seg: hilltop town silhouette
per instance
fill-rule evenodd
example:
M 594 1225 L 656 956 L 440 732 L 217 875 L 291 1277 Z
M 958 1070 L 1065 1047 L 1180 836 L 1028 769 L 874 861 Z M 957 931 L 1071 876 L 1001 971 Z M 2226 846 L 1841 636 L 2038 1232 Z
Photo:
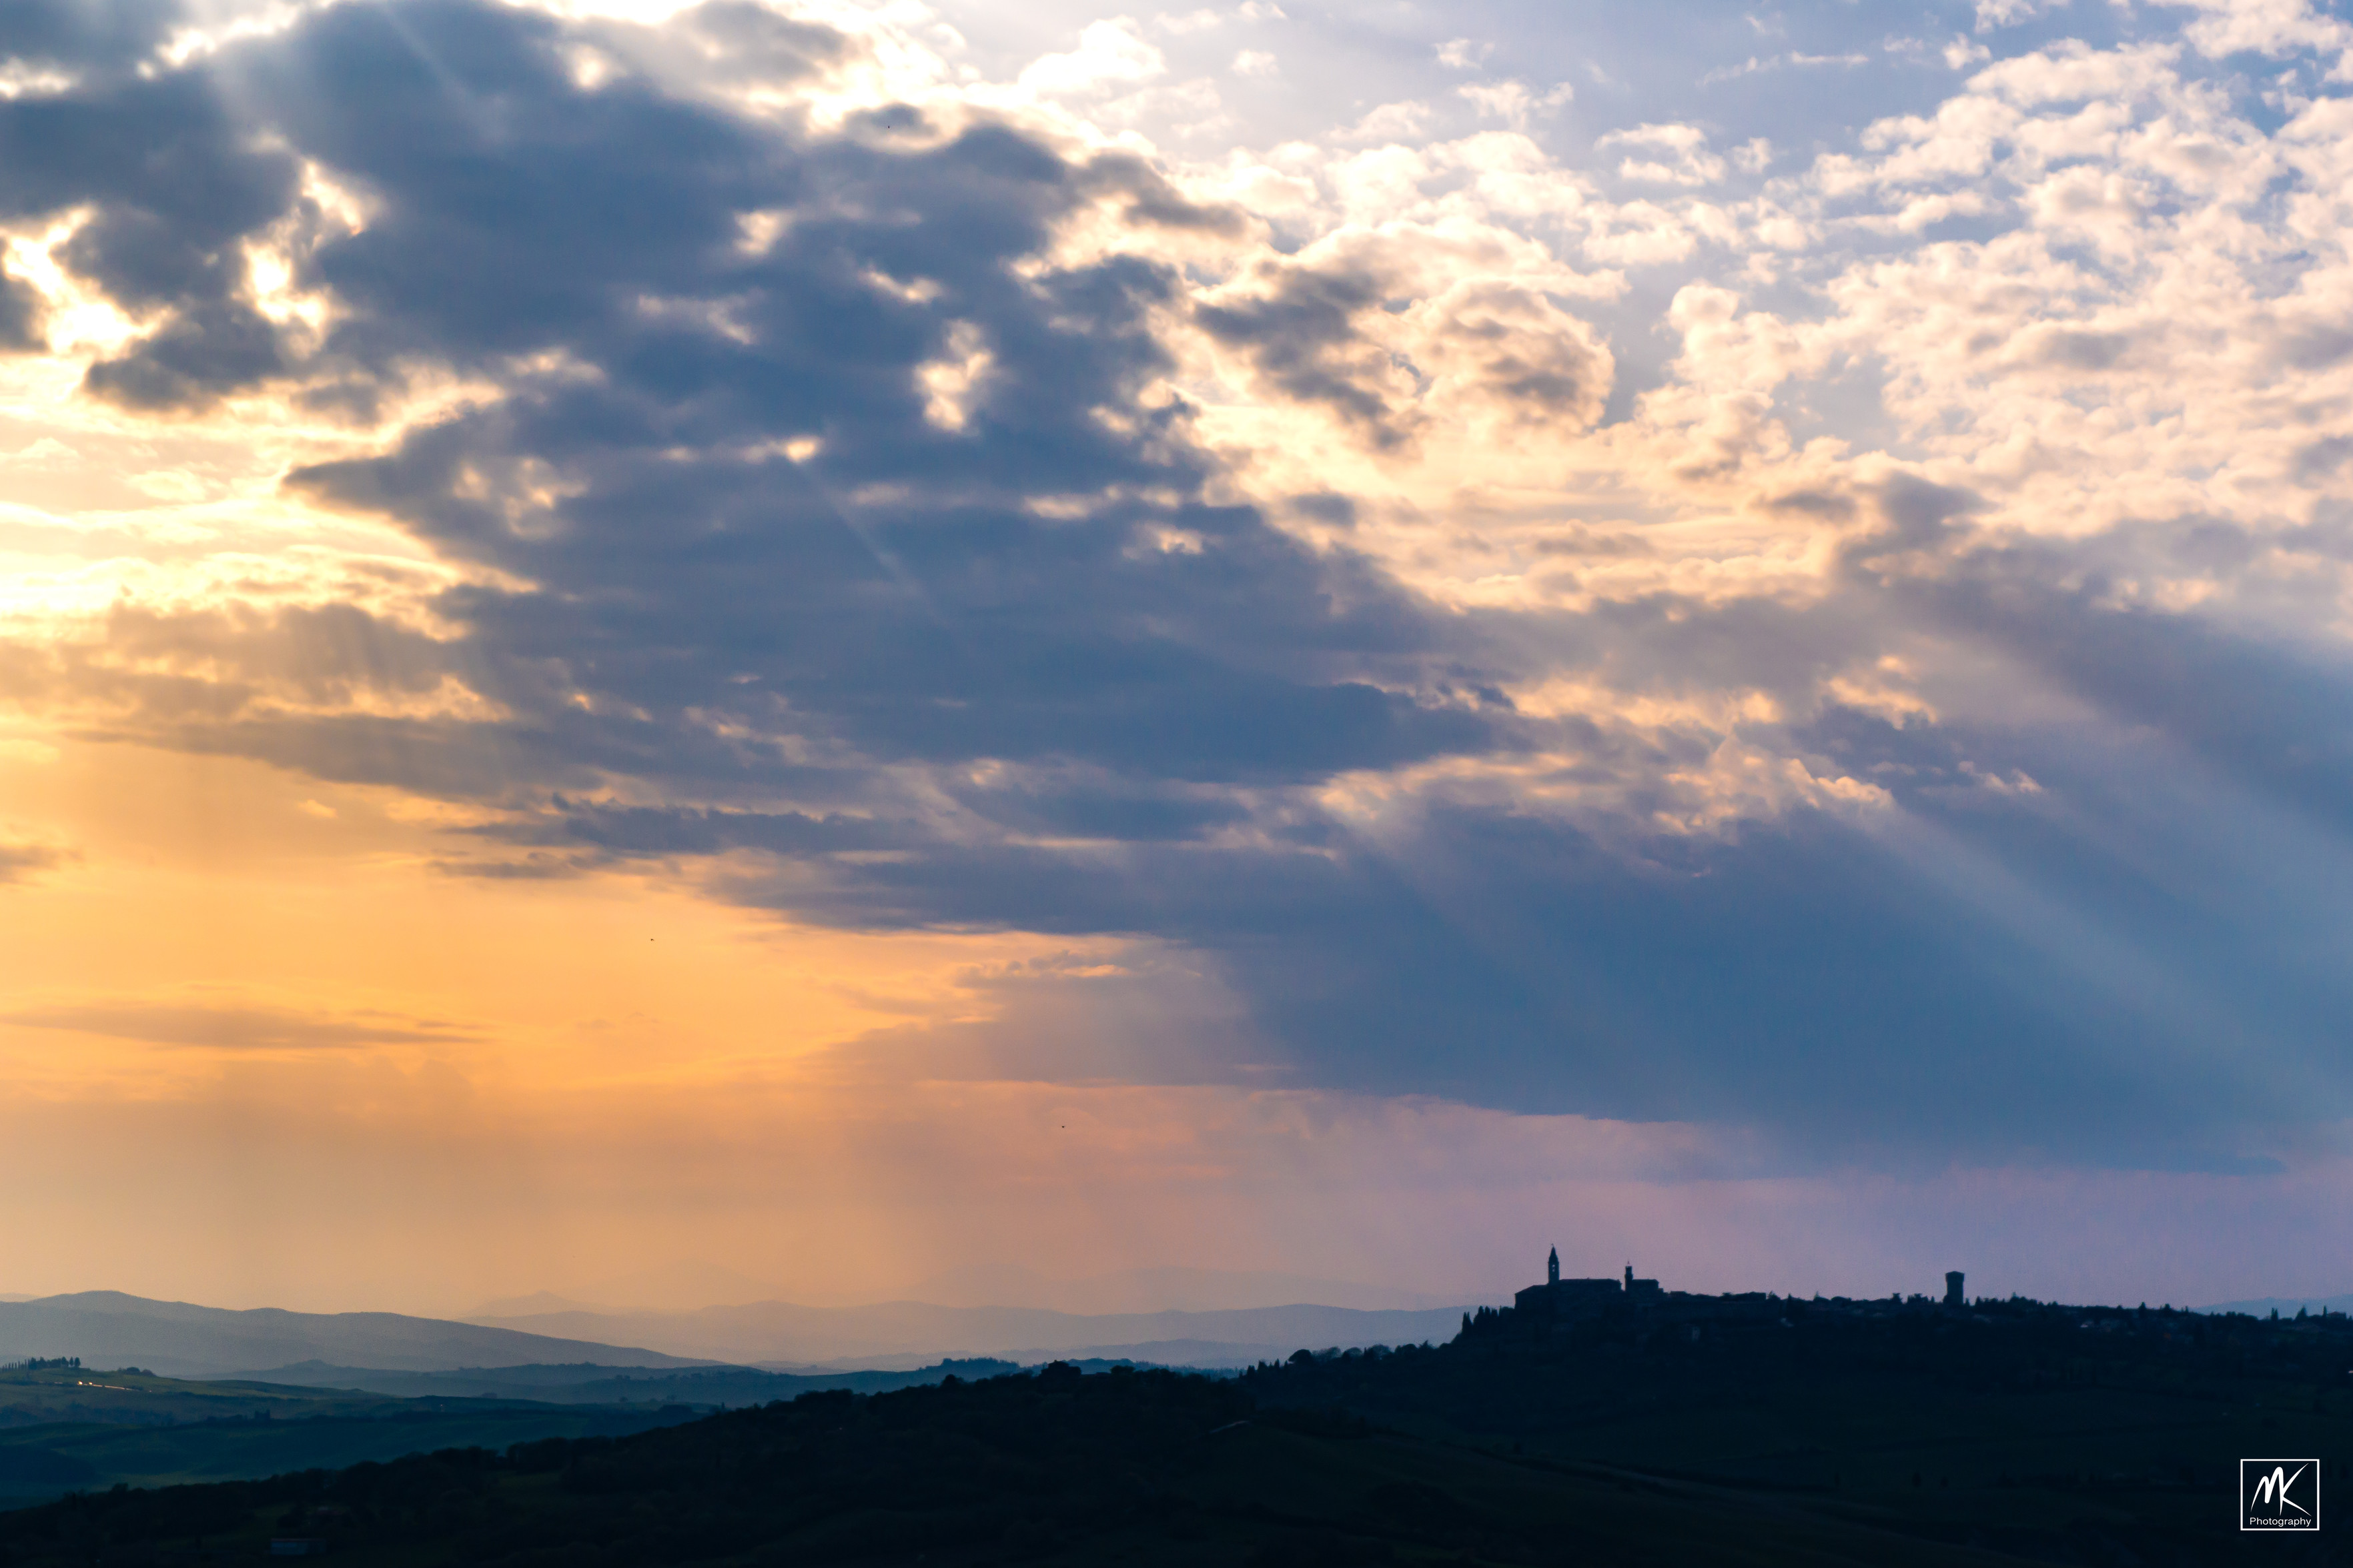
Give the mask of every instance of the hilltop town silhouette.
M 1546 1280 L 1516 1291 L 1512 1308 L 1480 1308 L 1463 1316 L 1463 1333 L 1481 1337 L 1562 1333 L 1583 1321 L 1630 1320 L 1655 1325 L 1778 1321 L 1787 1310 L 1785 1299 L 1767 1291 L 1711 1296 L 1663 1290 L 1659 1280 L 1637 1277 L 1630 1261 L 1620 1277 L 1563 1278 L 1556 1247 L 1547 1255 Z M 1811 1306 L 1862 1319 L 1928 1309 L 1966 1310 L 1965 1272 L 1947 1272 L 1941 1299 L 1896 1293 L 1883 1299 L 1812 1298 Z

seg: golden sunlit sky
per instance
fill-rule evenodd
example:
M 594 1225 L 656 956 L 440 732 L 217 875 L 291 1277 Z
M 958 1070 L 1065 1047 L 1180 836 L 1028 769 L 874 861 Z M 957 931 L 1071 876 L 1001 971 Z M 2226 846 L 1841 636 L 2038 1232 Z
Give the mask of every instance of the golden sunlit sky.
M 462 1313 L 497 1297 L 717 1268 L 797 1302 L 875 1300 L 986 1263 L 1070 1279 L 1161 1265 L 1308 1275 L 1470 1301 L 1525 1283 L 1553 1244 L 1573 1275 L 1636 1261 L 1672 1288 L 1885 1294 L 1962 1268 L 1988 1293 L 2187 1301 L 2343 1290 L 2353 1091 L 2353 25 L 2307 1 L 1272 5 L 1156 10 L 981 3 L 19 0 L 0 10 L 0 1180 L 10 1294 L 108 1289 L 217 1305 Z

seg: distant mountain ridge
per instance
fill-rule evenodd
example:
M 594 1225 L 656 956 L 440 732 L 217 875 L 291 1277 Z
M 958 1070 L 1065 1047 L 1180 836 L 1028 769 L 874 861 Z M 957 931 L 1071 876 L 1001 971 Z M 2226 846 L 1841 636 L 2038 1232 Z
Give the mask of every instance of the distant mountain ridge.
M 1166 1266 L 1130 1268 L 1079 1277 L 1050 1276 L 1018 1262 L 994 1262 L 950 1268 L 899 1289 L 858 1296 L 782 1286 L 695 1259 L 673 1266 L 485 1301 L 459 1316 L 480 1323 L 566 1310 L 617 1315 L 695 1311 L 704 1308 L 782 1301 L 821 1308 L 860 1308 L 878 1300 L 911 1301 L 948 1308 L 1031 1308 L 1084 1316 L 1243 1310 L 1303 1304 L 1368 1310 L 1449 1309 L 1462 1300 L 1483 1300 L 1480 1292 L 1433 1293 L 1302 1274 Z
M 402 1399 L 478 1399 L 611 1406 L 659 1406 L 684 1404 L 704 1408 L 789 1400 L 805 1392 L 839 1389 L 870 1394 L 935 1383 L 951 1374 L 971 1379 L 1019 1372 L 1024 1368 L 1011 1361 L 973 1358 L 929 1363 L 920 1368 L 795 1373 L 732 1366 L 641 1368 L 587 1365 L 533 1366 L 417 1373 L 302 1363 L 264 1372 L 261 1383 L 302 1389 L 359 1390 Z
M 1231 1368 L 1306 1349 L 1444 1342 L 1457 1331 L 1464 1306 L 1428 1310 L 1361 1310 L 1306 1303 L 1209 1311 L 1080 1314 L 1037 1308 L 953 1307 L 905 1300 L 853 1307 L 807 1307 L 778 1300 L 688 1311 L 611 1313 L 579 1309 L 457 1321 L 384 1312 L 307 1313 L 275 1309 L 227 1310 L 97 1290 L 0 1304 L 0 1361 L 78 1355 L 91 1367 L 141 1366 L 170 1376 L 218 1379 L 309 1363 L 401 1373 L 592 1363 L 608 1367 L 679 1368 L 723 1363 L 789 1371 L 922 1368 L 946 1357 L 997 1356 L 1029 1363 L 1058 1358 L 1092 1357 Z
M 1079 1314 L 1036 1308 L 952 1307 L 907 1300 L 828 1309 L 774 1301 L 681 1312 L 606 1313 L 579 1309 L 470 1321 L 527 1333 L 581 1339 L 607 1338 L 660 1346 L 671 1354 L 751 1365 L 811 1366 L 911 1357 L 1001 1355 L 1021 1360 L 1080 1353 L 1160 1361 L 1175 1359 L 1144 1352 L 1179 1345 L 1197 1352 L 1184 1364 L 1240 1366 L 1270 1352 L 1442 1341 L 1452 1337 L 1469 1303 L 1436 1309 L 1373 1310 L 1305 1304 L 1208 1311 Z
M 93 1291 L 0 1303 L 0 1360 L 77 1355 L 92 1367 L 141 1366 L 170 1376 L 205 1378 L 312 1360 L 406 1371 L 593 1361 L 613 1365 L 664 1367 L 693 1364 L 693 1360 L 655 1351 L 546 1336 L 525 1331 L 382 1312 L 317 1314 L 267 1309 L 238 1310 L 153 1300 L 112 1291 Z

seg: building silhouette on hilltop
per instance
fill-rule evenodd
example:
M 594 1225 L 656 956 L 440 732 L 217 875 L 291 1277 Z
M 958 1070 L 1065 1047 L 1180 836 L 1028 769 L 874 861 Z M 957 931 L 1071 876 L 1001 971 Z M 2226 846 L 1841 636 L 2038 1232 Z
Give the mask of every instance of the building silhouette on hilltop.
M 1805 1321 L 1899 1318 L 1969 1309 L 1962 1270 L 1947 1272 L 1944 1297 L 1902 1293 L 1865 1300 L 1814 1295 L 1810 1301 L 1761 1290 L 1712 1295 L 1664 1291 L 1657 1279 L 1636 1278 L 1629 1263 L 1620 1278 L 1562 1279 L 1557 1248 L 1548 1252 L 1544 1282 L 1515 1291 L 1512 1307 L 1482 1307 L 1462 1316 L 1462 1334 L 1469 1342 L 1496 1348 L 1581 1342 L 1580 1336 L 1612 1337 L 1641 1346 L 1665 1329 L 1696 1345 L 1705 1335 L 1769 1327 L 1788 1329 Z
M 1637 1279 L 1629 1263 L 1621 1279 L 1562 1279 L 1556 1247 L 1548 1254 L 1546 1282 L 1515 1292 L 1514 1308 L 1532 1318 L 1546 1317 L 1560 1318 L 1583 1315 L 1630 1302 L 1655 1302 L 1663 1298 L 1657 1279 Z

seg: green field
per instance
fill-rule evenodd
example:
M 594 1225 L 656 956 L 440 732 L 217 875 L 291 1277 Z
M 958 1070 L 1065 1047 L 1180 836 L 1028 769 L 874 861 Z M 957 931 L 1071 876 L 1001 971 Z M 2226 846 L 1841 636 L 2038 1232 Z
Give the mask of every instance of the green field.
M 358 1391 L 284 1386 L 248 1382 L 202 1382 L 163 1377 L 135 1369 L 110 1371 L 46 1366 L 0 1369 L 0 1436 L 7 1428 L 67 1421 L 166 1425 L 216 1419 L 268 1415 L 370 1414 L 397 1405 L 399 1401 Z

